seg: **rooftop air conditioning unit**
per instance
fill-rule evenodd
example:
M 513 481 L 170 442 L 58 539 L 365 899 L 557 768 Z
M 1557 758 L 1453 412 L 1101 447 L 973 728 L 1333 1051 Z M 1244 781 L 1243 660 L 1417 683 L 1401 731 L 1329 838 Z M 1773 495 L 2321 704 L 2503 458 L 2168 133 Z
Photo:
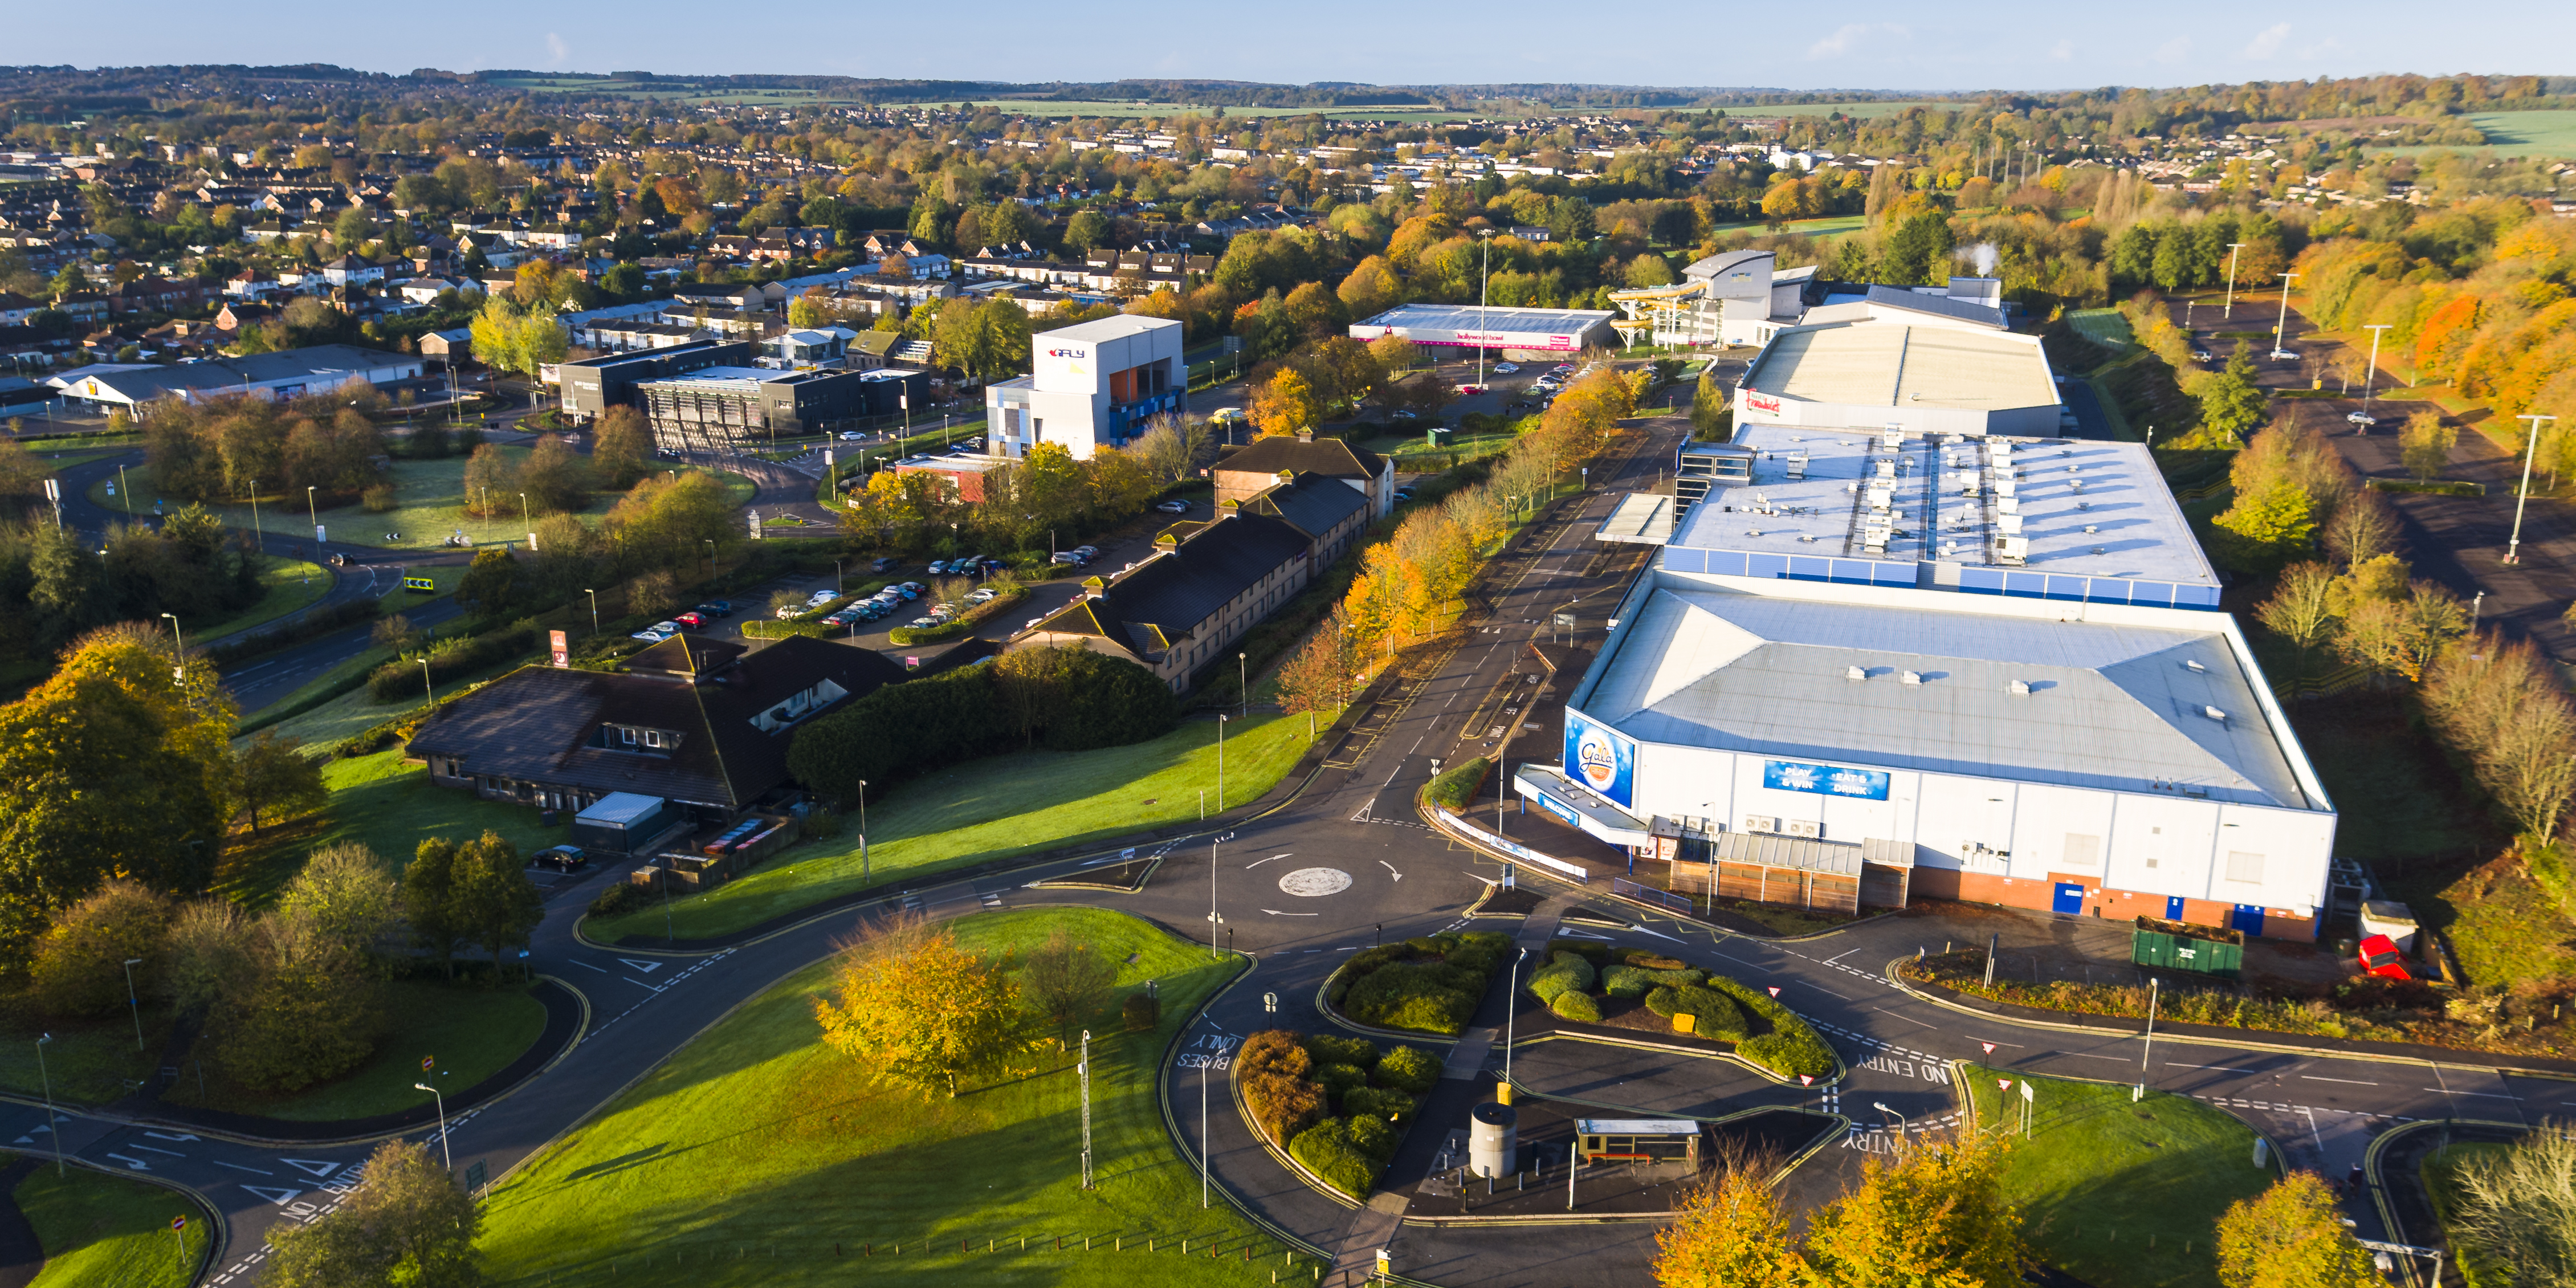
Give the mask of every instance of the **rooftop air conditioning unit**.
M 1788 820 L 1781 830 L 1785 835 L 1809 839 L 1820 839 L 1822 832 L 1822 824 L 1816 821 L 1802 820 Z
M 2031 686 L 2027 681 L 2019 680 L 2014 680 L 2009 683 L 2008 688 L 2009 693 L 2016 696 L 2029 696 L 2032 692 Z
M 1750 833 L 1777 834 L 1780 829 L 1780 820 L 1775 816 L 1757 816 L 1747 815 L 1743 820 L 1743 831 Z
M 1865 681 L 1867 677 L 1867 671 L 1862 667 L 1855 665 L 1846 668 L 1846 679 L 1853 681 Z
M 1923 676 L 1917 671 L 1907 670 L 1900 673 L 1900 683 L 1907 685 L 1920 686 L 1923 682 Z

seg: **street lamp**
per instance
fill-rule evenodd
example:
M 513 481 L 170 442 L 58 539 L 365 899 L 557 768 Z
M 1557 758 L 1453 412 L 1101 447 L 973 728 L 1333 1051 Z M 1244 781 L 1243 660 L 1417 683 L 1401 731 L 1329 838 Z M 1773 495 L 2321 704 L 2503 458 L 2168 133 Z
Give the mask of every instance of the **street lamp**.
M 2373 341 L 2365 377 L 2364 414 L 2368 415 L 2371 405 L 2376 368 L 2376 357 L 2382 337 L 2381 333 L 2390 328 L 2394 324 L 2372 324 L 2363 328 L 2373 331 Z M 2367 435 L 2370 427 L 2366 425 L 2361 427 L 2361 434 Z
M 859 802 L 862 818 L 861 844 L 863 868 L 862 887 L 866 886 L 871 881 L 866 818 L 866 792 L 868 785 L 867 780 L 858 780 Z
M 184 663 L 184 645 L 178 620 L 175 614 L 164 612 L 158 615 L 171 621 L 174 641 L 174 679 L 183 679 Z
M 2226 305 L 2222 320 L 2232 320 L 2232 306 L 2233 286 L 2238 254 L 2245 243 L 2229 243 L 2230 254 L 2228 267 Z
M 50 1085 L 49 1074 L 44 1057 L 44 1046 L 54 1040 L 48 1032 L 42 1034 L 36 1042 L 40 1068 L 40 1078 L 44 1096 L 48 1134 L 52 1139 L 57 1160 L 58 1178 L 64 1175 L 60 1133 L 55 1128 L 56 1115 L 50 1097 Z
M 437 1105 L 439 1125 L 439 1135 L 442 1148 L 442 1157 L 447 1170 L 453 1172 L 452 1155 L 449 1148 L 443 1113 L 443 1096 L 431 1085 L 424 1083 L 415 1083 L 415 1089 L 431 1092 Z
M 594 638 L 600 633 L 600 628 L 595 589 L 585 588 L 584 593 L 589 596 L 590 606 L 594 622 Z
M 1219 954 L 1217 934 L 1222 922 L 1217 910 L 1217 871 L 1219 860 L 1218 846 L 1224 838 L 1220 836 L 1212 836 L 1210 840 L 1210 910 L 1209 919 L 1211 927 L 1211 956 L 1215 959 Z
M 2517 418 L 2531 422 L 2531 426 L 2520 485 L 2518 489 L 2514 523 L 2507 553 L 2501 561 L 2509 566 L 2518 564 L 2519 533 L 2523 520 L 2533 460 L 2536 455 L 2537 436 L 2544 421 L 2554 421 L 2557 417 L 2552 415 L 2524 414 Z
M 1880 1112 L 1896 1117 L 1899 1123 L 1898 1140 L 1901 1142 L 1908 1123 L 1906 1116 L 1896 1112 L 1882 1102 L 1873 1101 L 1872 1107 Z
M 1223 773 L 1223 731 L 1228 718 L 1224 713 L 1219 713 L 1216 743 L 1217 755 L 1217 811 L 1222 813 L 1225 807 Z
M 529 547 L 533 552 L 535 546 L 535 542 L 526 494 L 522 491 L 518 495 L 522 501 L 523 517 L 523 529 L 528 537 Z
M 1247 653 L 1239 651 L 1238 655 L 1239 671 L 1239 686 L 1241 690 L 1242 708 L 1242 718 L 1248 719 L 1248 702 L 1249 702 Z
M 1487 227 L 1478 230 L 1482 259 L 1480 271 L 1480 317 L 1479 322 L 1477 384 L 1482 387 L 1484 381 L 1484 347 L 1489 337 L 1489 307 L 1490 245 L 1494 229 Z
M 2303 274 L 2284 272 L 2279 275 L 2283 281 L 2279 319 L 2276 321 L 2275 352 L 2279 351 L 2284 347 L 2287 297 L 2292 281 Z
M 1517 968 L 1526 958 L 1530 950 L 1525 946 L 1518 950 L 1510 968 L 1509 987 L 1507 991 L 1507 1016 L 1505 1054 L 1505 1068 L 1503 1074 L 1503 1082 L 1508 1085 L 1511 1080 L 1511 1065 L 1514 1024 L 1517 1008 Z
M 129 989 L 129 1003 L 134 1016 L 139 1051 L 146 1050 L 139 1018 L 139 999 L 136 994 L 131 972 L 131 965 L 142 963 L 143 959 L 125 959 L 123 964 Z
M 434 681 L 432 677 L 428 658 L 424 656 L 420 660 L 424 673 L 425 699 L 424 716 L 434 711 Z
M 2151 1000 L 2142 1049 L 2139 1081 L 2133 1090 L 2133 1103 L 2142 1100 L 2149 1071 L 2149 1062 L 2152 1046 L 2153 1030 L 2160 993 L 2160 977 L 2151 977 Z
M 316 507 L 316 485 L 308 485 L 308 517 L 314 528 L 318 554 L 322 538 L 322 529 L 318 522 L 318 511 Z

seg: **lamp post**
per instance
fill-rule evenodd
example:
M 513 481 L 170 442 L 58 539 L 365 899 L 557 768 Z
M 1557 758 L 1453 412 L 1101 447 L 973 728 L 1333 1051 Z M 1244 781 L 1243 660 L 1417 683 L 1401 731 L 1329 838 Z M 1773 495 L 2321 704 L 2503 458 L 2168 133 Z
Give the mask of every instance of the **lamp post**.
M 437 1106 L 439 1126 L 439 1135 L 442 1147 L 442 1157 L 447 1170 L 453 1172 L 452 1155 L 448 1144 L 443 1112 L 443 1096 L 431 1085 L 424 1083 L 415 1083 L 415 1089 L 430 1092 L 433 1096 Z
M 594 622 L 594 638 L 600 633 L 600 628 L 595 589 L 585 588 L 584 593 L 589 596 L 590 607 Z
M 2279 274 L 2283 281 L 2279 318 L 2276 322 L 2275 353 L 2283 349 L 2285 337 L 2287 297 L 2292 281 L 2302 274 L 2287 272 Z
M 253 513 L 253 528 L 252 532 L 255 550 L 265 550 L 258 516 L 256 491 L 257 487 L 257 480 L 252 478 L 249 482 L 250 495 L 249 503 Z
M 434 711 L 434 681 L 432 677 L 428 658 L 424 656 L 420 660 L 424 673 L 425 699 L 424 716 Z
M 2230 252 L 2227 276 L 2226 305 L 2222 320 L 2232 320 L 2232 303 L 2234 279 L 2238 255 L 2244 243 L 2229 243 Z
M 2376 357 L 2384 331 L 2391 328 L 2392 324 L 2371 324 L 2363 328 L 2373 331 L 2373 340 L 2368 364 L 2365 371 L 2364 414 L 2368 415 L 2371 407 L 2376 368 Z M 2366 424 L 2360 428 L 2363 435 L 2367 435 L 2370 426 Z
M 859 801 L 862 818 L 861 844 L 863 868 L 862 883 L 863 887 L 870 883 L 871 875 L 868 847 L 866 815 L 866 792 L 868 785 L 867 780 L 858 780 Z
M 1217 755 L 1217 810 L 1221 813 L 1225 809 L 1223 773 L 1224 769 L 1223 754 L 1223 733 L 1228 717 L 1220 712 L 1217 717 L 1218 727 L 1216 743 Z
M 2146 1079 L 2149 1075 L 2149 1060 L 2151 1055 L 2153 1030 L 2160 993 L 2160 977 L 2151 977 L 2151 992 L 2150 1011 L 2147 1021 L 2142 1051 L 2139 1081 L 2133 1090 L 2133 1103 L 2143 1099 Z
M 527 535 L 530 551 L 535 549 L 535 541 L 526 494 L 522 491 L 518 495 L 522 502 L 523 516 L 523 529 Z
M 174 680 L 184 680 L 184 645 L 179 623 L 175 614 L 164 612 L 158 615 L 171 621 L 174 641 Z
M 1218 929 L 1222 924 L 1217 908 L 1217 870 L 1219 862 L 1219 845 L 1223 838 L 1219 836 L 1212 836 L 1210 840 L 1210 910 L 1209 919 L 1211 927 L 1211 958 L 1219 957 Z
M 315 531 L 317 554 L 322 540 L 322 529 L 318 522 L 318 511 L 316 505 L 316 485 L 308 485 L 308 517 Z
M 1904 1138 L 1903 1134 L 1908 1128 L 1908 1120 L 1906 1116 L 1893 1110 L 1882 1102 L 1873 1101 L 1872 1107 L 1880 1112 L 1895 1117 L 1898 1121 L 1897 1139 L 1901 1145 Z
M 1514 1024 L 1517 1008 L 1517 968 L 1527 957 L 1529 948 L 1523 947 L 1518 950 L 1510 968 L 1509 987 L 1507 991 L 1507 1010 L 1504 1083 L 1509 1085 L 1511 1078 L 1511 1066 Z
M 1248 719 L 1249 690 L 1248 685 L 1248 656 L 1246 652 L 1238 651 L 1239 673 L 1239 687 L 1241 691 L 1242 707 L 1242 718 Z
M 59 1133 L 55 1128 L 56 1115 L 50 1097 L 50 1081 L 43 1048 L 53 1040 L 49 1032 L 40 1035 L 36 1045 L 40 1068 L 40 1079 L 43 1090 L 48 1134 L 52 1139 L 57 1160 L 58 1178 L 65 1174 Z
M 2533 461 L 2536 456 L 2536 441 L 2542 422 L 2558 419 L 2553 415 L 2524 414 L 2517 418 L 2531 422 L 2521 481 L 2518 489 L 2514 523 L 2507 552 L 2502 562 L 2508 565 L 2518 565 L 2518 555 L 2519 533 L 2522 525 Z
M 1489 308 L 1490 244 L 1494 229 L 1488 227 L 1478 230 L 1482 258 L 1480 270 L 1480 316 L 1479 320 L 1477 383 L 1481 388 L 1484 382 L 1484 347 L 1489 337 Z
M 129 989 L 129 1003 L 134 1016 L 139 1052 L 146 1049 L 139 1017 L 139 999 L 136 994 L 131 972 L 132 965 L 140 963 L 143 959 L 125 959 L 123 964 Z

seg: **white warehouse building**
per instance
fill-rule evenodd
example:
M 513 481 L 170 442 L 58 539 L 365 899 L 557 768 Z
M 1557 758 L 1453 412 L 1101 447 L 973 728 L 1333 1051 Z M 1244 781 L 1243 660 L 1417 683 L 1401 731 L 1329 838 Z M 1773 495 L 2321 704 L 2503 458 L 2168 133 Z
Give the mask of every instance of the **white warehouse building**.
M 1182 360 L 1184 328 L 1178 321 L 1122 315 L 1032 335 L 1032 373 L 986 387 L 990 454 L 1017 459 L 1042 442 L 1060 443 L 1077 459 L 1088 459 L 1102 446 L 1122 446 L 1142 433 L 1154 416 L 1177 415 L 1186 409 L 1187 374 Z
M 2232 617 L 2215 609 L 2215 583 L 2172 498 L 2136 445 L 1772 432 L 1731 448 L 1752 468 L 1712 483 L 1668 537 L 1648 531 L 1673 498 L 1631 497 L 1600 535 L 1666 546 L 1623 597 L 1602 650 L 1568 694 L 1562 764 L 1520 767 L 1515 788 L 1551 814 L 1611 843 L 1718 882 L 1720 862 L 1794 863 L 1813 873 L 1857 876 L 1862 903 L 1902 903 L 1909 893 L 2108 918 L 2142 915 L 2313 940 L 2328 899 L 2337 816 Z

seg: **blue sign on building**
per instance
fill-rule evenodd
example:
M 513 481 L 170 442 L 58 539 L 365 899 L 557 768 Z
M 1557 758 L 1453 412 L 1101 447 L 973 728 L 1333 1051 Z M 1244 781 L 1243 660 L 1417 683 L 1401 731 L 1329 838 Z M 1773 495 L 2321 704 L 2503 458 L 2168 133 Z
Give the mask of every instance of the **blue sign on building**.
M 1564 723 L 1564 775 L 1622 808 L 1632 807 L 1635 742 L 1569 708 Z
M 1885 772 L 1767 759 L 1763 766 L 1763 785 L 1773 789 L 1857 799 L 1884 801 L 1889 798 L 1890 776 Z

